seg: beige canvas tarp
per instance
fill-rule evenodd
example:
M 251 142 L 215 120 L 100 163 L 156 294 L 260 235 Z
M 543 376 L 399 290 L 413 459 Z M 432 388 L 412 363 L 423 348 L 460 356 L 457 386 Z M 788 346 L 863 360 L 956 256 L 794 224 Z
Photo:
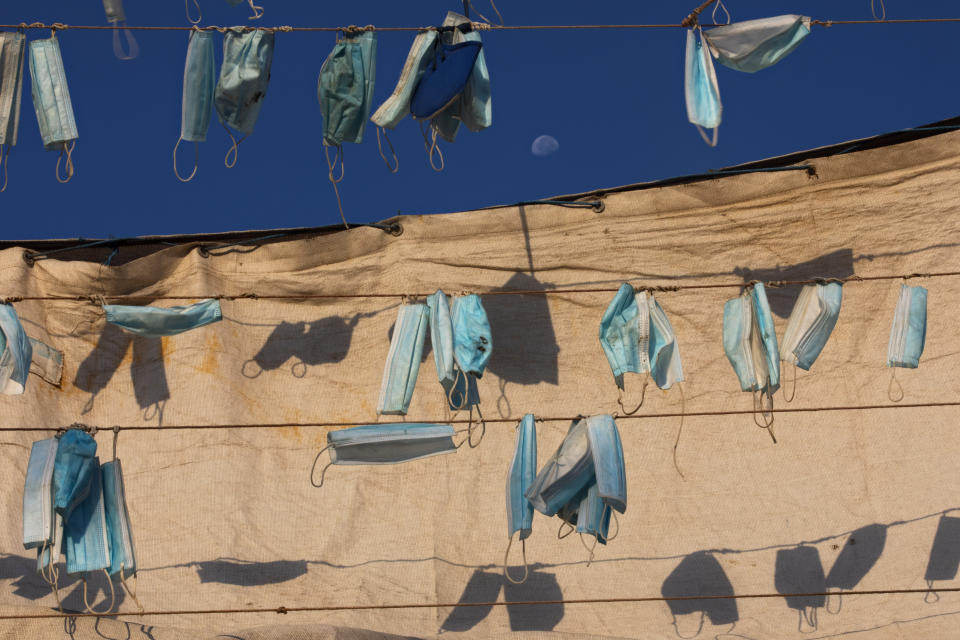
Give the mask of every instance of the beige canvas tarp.
M 952 406 L 889 408 L 886 350 L 899 279 L 847 283 L 837 328 L 813 369 L 797 374 L 795 400 L 774 399 L 776 409 L 883 405 L 873 410 L 777 413 L 777 445 L 747 415 L 687 415 L 673 464 L 678 417 L 618 419 L 628 475 L 629 504 L 616 539 L 596 549 L 594 562 L 575 535 L 558 541 L 558 520 L 536 515 L 526 550 L 532 573 L 524 586 L 506 584 L 499 572 L 506 546 L 505 477 L 514 446 L 514 423 L 527 411 L 546 418 L 618 412 L 616 387 L 597 338 L 599 320 L 619 283 L 660 286 L 955 271 L 960 240 L 960 132 L 947 134 L 811 161 L 816 175 L 803 171 L 762 172 L 606 195 L 604 212 L 539 205 L 401 218 L 400 237 L 368 228 L 204 256 L 195 244 L 170 248 L 116 267 L 51 259 L 27 265 L 19 248 L 0 252 L 0 294 L 7 296 L 113 296 L 390 293 L 388 297 L 293 300 L 223 300 L 223 322 L 163 340 L 133 338 L 106 324 L 98 306 L 84 301 L 16 301 L 27 332 L 65 352 L 62 389 L 31 375 L 26 395 L 1 399 L 2 427 L 62 427 L 78 421 L 97 426 L 100 459 L 112 458 L 112 426 L 160 425 L 160 430 L 120 431 L 116 454 L 122 459 L 139 563 L 138 595 L 146 610 L 186 613 L 139 616 L 131 599 L 118 594 L 118 619 L 2 619 L 0 638 L 254 638 L 505 637 L 699 638 L 956 637 L 960 593 L 848 595 L 824 608 L 817 597 L 492 606 L 322 611 L 190 614 L 191 610 L 539 601 L 701 595 L 799 593 L 827 582 L 855 590 L 926 589 L 928 575 L 939 577 L 933 587 L 955 587 L 960 538 L 954 537 L 960 505 L 958 409 Z M 429 293 L 439 287 L 450 293 L 600 287 L 604 292 L 484 296 L 493 329 L 494 355 L 480 385 L 484 415 L 491 420 L 480 446 L 399 466 L 331 466 L 322 489 L 311 487 L 308 474 L 328 427 L 186 430 L 176 426 L 336 422 L 373 423 L 384 361 L 402 294 Z M 641 414 L 751 410 L 721 347 L 722 305 L 741 291 L 732 286 L 656 293 L 679 337 L 686 379 L 680 392 L 649 388 Z M 31 442 L 50 434 L 8 431 L 1 435 L 0 615 L 52 613 L 55 601 L 20 542 L 21 491 Z M 956 401 L 960 390 L 959 277 L 911 279 L 929 289 L 928 339 L 919 369 L 899 371 L 904 405 Z M 449 418 L 432 359 L 426 351 L 408 420 L 442 422 Z M 541 465 L 558 446 L 569 423 L 549 420 L 536 426 Z M 799 286 L 768 289 L 779 336 Z M 82 610 L 82 583 L 60 567 L 60 593 L 66 608 Z M 89 581 L 89 597 L 105 608 L 105 580 Z M 627 379 L 627 402 L 637 397 L 640 378 Z

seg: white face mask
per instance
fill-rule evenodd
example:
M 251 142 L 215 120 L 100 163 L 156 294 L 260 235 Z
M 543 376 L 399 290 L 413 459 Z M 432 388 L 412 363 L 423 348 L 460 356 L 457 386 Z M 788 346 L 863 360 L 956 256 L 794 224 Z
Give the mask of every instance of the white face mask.
M 378 414 L 393 415 L 406 415 L 417 380 L 428 324 L 429 309 L 425 304 L 404 304 L 399 311 L 383 375 L 377 410 Z
M 892 367 L 917 368 L 925 345 L 927 305 L 927 290 L 923 287 L 902 285 L 895 311 L 888 347 L 887 366 Z
M 810 18 L 798 15 L 783 15 L 769 18 L 746 21 L 713 28 L 703 32 L 703 36 L 709 46 L 710 51 L 722 65 L 741 71 L 753 72 L 772 66 L 791 53 L 810 32 Z
M 808 285 L 803 287 L 792 311 L 782 341 L 781 357 L 783 361 L 788 361 L 805 370 L 809 370 L 828 340 L 835 326 L 840 310 L 842 298 L 842 284 L 835 283 Z

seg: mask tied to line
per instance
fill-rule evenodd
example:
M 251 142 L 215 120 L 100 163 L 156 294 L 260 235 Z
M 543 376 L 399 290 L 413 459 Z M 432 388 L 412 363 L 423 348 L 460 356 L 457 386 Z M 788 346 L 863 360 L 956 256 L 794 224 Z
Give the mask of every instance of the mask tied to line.
M 377 411 L 379 415 L 403 415 L 407 413 L 417 381 L 428 324 L 428 306 L 423 304 L 402 304 L 395 325 L 382 380 Z
M 25 548 L 47 547 L 53 544 L 55 537 L 56 514 L 54 510 L 54 467 L 59 440 L 54 438 L 33 442 L 24 483 L 23 504 L 23 544 Z
M 19 32 L 0 32 L 0 163 L 3 169 L 3 179 L 0 185 L 0 192 L 5 191 L 8 179 L 8 165 L 10 148 L 16 144 L 20 117 L 23 71 L 23 62 L 26 38 L 24 34 Z
M 101 468 L 103 499 L 109 549 L 110 564 L 108 570 L 110 579 L 119 579 L 124 588 L 142 611 L 143 609 L 136 595 L 136 585 L 131 589 L 126 580 L 132 577 L 135 585 L 137 567 L 133 536 L 127 504 L 121 461 L 115 458 L 114 460 L 103 464 Z
M 463 374 L 454 356 L 454 347 L 453 326 L 448 298 L 442 290 L 438 290 L 426 298 L 430 314 L 429 319 L 431 342 L 437 374 L 450 410 L 456 411 L 480 403 L 475 379 Z
M 722 108 L 717 80 L 711 56 L 703 40 L 702 31 L 698 26 L 696 35 L 693 30 L 688 30 L 686 38 L 685 69 L 685 98 L 688 120 L 695 125 L 706 143 L 711 146 L 716 146 L 719 126 L 721 122 Z M 705 129 L 713 129 L 712 138 L 706 134 Z
M 528 578 L 529 572 L 525 554 L 525 541 L 532 533 L 533 507 L 524 494 L 536 478 L 537 452 L 535 417 L 527 413 L 517 427 L 514 455 L 507 475 L 506 496 L 508 535 L 509 542 L 504 557 L 503 573 L 506 579 L 515 584 L 521 584 Z M 522 555 L 524 566 L 522 579 L 516 580 L 508 572 L 508 559 L 515 532 L 519 532 L 519 539 L 522 545 Z
M 111 591 L 111 602 L 107 612 L 113 609 L 115 591 L 107 571 L 111 563 L 109 534 L 107 524 L 101 471 L 98 457 L 94 459 L 88 494 L 65 520 L 64 543 L 63 547 L 68 575 L 80 575 L 83 582 L 83 599 L 88 612 L 94 611 L 87 599 L 87 580 L 91 572 L 104 571 Z
M 380 465 L 401 463 L 457 451 L 452 439 L 456 431 L 448 424 L 400 423 L 387 423 L 361 426 L 328 432 L 327 439 L 328 445 L 317 454 L 311 469 L 311 483 L 316 487 L 322 487 L 327 467 L 331 465 Z M 316 464 L 323 452 L 329 450 L 330 462 L 323 468 L 318 484 L 314 479 Z
M 583 490 L 595 478 L 593 458 L 591 454 L 586 419 L 581 419 L 573 422 L 561 445 L 540 470 L 525 494 L 533 508 L 548 516 L 553 516 Z
M 57 181 L 67 183 L 75 175 L 72 154 L 78 134 L 58 41 L 55 35 L 50 38 L 30 41 L 29 71 L 30 69 L 32 98 L 42 139 L 46 150 L 60 151 L 56 168 Z M 62 160 L 64 164 L 64 176 L 60 176 L 60 166 Z
M 223 61 L 218 82 L 215 89 L 214 102 L 218 117 L 231 139 L 232 145 L 225 157 L 225 164 L 229 169 L 236 165 L 238 154 L 238 145 L 252 133 L 265 97 L 270 76 L 274 45 L 274 32 L 258 29 L 247 32 L 242 28 L 237 27 L 228 30 L 224 37 Z M 231 131 L 231 127 L 244 135 L 238 141 Z
M 774 17 L 740 22 L 713 28 L 702 33 L 711 53 L 721 64 L 736 70 L 752 73 L 776 64 L 794 50 L 810 32 L 810 17 L 796 15 L 782 15 Z
M 453 330 L 453 353 L 458 375 L 457 382 L 448 397 L 451 406 L 459 410 L 469 407 L 470 413 L 467 441 L 472 449 L 479 444 L 485 433 L 485 422 L 479 406 L 480 401 L 477 382 L 482 376 L 492 354 L 493 345 L 491 327 L 480 297 L 474 294 L 455 297 L 452 305 L 451 318 Z M 473 440 L 473 412 L 475 408 L 480 419 L 481 435 L 475 444 Z M 464 385 L 460 384 L 460 376 L 464 379 Z M 467 393 L 462 393 L 465 386 Z
M 148 306 L 116 305 L 103 305 L 107 322 L 117 325 L 127 332 L 146 337 L 172 336 L 219 321 L 223 318 L 219 300 L 208 299 L 191 305 L 163 308 Z
M 216 84 L 215 56 L 213 34 L 196 28 L 190 32 L 184 72 L 181 114 L 181 132 L 173 151 L 174 173 L 181 182 L 188 182 L 196 175 L 199 157 L 199 142 L 205 142 L 210 123 Z M 177 168 L 177 151 L 181 141 L 194 142 L 194 158 L 193 171 L 185 178 L 181 176 Z
M 842 299 L 842 284 L 835 282 L 804 285 L 793 308 L 784 334 L 780 351 L 782 361 L 789 362 L 802 369 L 808 371 L 824 348 L 836 324 L 839 315 Z M 791 401 L 795 392 L 796 379 L 794 377 L 794 393 L 784 400 Z
M 54 509 L 66 521 L 78 504 L 87 498 L 95 468 L 96 442 L 92 436 L 80 429 L 69 429 L 60 437 L 55 456 L 53 479 L 54 483 Z
M 925 345 L 927 318 L 927 289 L 920 286 L 910 286 L 903 284 L 901 288 L 895 309 L 888 346 L 887 366 L 891 368 L 891 378 L 887 396 L 896 403 L 903 399 L 903 390 L 900 386 L 898 395 L 893 389 L 894 384 L 900 385 L 895 376 L 896 368 L 917 368 Z
M 108 22 L 116 27 L 122 27 L 123 34 L 127 42 L 127 51 L 124 52 L 121 40 L 121 29 L 117 28 L 113 30 L 113 50 L 116 57 L 121 60 L 131 60 L 137 57 L 139 52 L 139 48 L 137 43 L 129 28 L 127 28 L 126 18 L 123 6 L 123 0 L 103 0 L 104 11 Z
M 30 371 L 33 352 L 32 344 L 26 334 L 13 306 L 8 304 L 0 304 L 0 393 L 7 395 L 18 395 L 24 393 L 27 380 Z
M 727 302 L 724 307 L 723 326 L 723 345 L 725 353 L 738 378 L 742 391 L 751 391 L 754 401 L 754 420 L 757 425 L 768 430 L 772 440 L 776 442 L 772 429 L 773 418 L 772 407 L 772 394 L 780 387 L 780 357 L 772 318 L 763 283 L 757 283 L 747 288 L 742 295 Z M 758 422 L 758 413 L 763 422 Z M 769 404 L 764 408 L 764 400 Z

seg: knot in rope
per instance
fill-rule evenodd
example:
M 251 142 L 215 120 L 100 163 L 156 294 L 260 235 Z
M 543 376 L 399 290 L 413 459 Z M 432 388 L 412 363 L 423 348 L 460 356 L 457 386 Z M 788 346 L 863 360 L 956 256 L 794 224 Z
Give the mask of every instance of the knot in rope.
M 291 32 L 293 31 L 293 27 L 288 25 L 282 25 L 284 26 L 279 26 L 274 28 L 273 30 L 276 31 L 287 32 Z
M 782 288 L 787 286 L 787 282 L 783 280 L 777 281 L 770 281 L 765 284 L 766 287 L 775 288 Z
M 483 22 L 470 22 L 471 29 L 475 31 L 487 31 L 491 30 L 492 26 L 491 24 Z
M 276 613 L 285 615 L 288 613 L 288 609 L 284 606 L 281 606 L 277 608 Z
M 51 31 L 54 35 L 57 30 L 65 30 L 69 29 L 69 25 L 62 23 L 58 22 L 54 22 L 50 27 Z
M 5 304 L 10 304 L 15 302 L 19 302 L 23 300 L 23 296 L 11 296 L 9 297 L 0 297 L 0 303 Z

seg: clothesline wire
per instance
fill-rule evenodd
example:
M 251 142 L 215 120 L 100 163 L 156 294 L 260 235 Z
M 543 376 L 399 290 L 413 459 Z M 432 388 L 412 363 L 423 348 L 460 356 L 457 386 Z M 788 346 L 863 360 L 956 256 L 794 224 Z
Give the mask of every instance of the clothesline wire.
M 318 299 L 377 298 L 426 298 L 431 293 L 372 292 L 367 293 L 317 294 L 268 294 L 242 293 L 234 295 L 217 294 L 211 295 L 153 295 L 149 294 L 127 295 L 27 296 L 14 296 L 0 297 L 0 302 L 11 303 L 25 301 L 60 301 L 89 302 L 100 305 L 103 300 L 166 300 L 177 301 L 212 298 L 231 301 L 240 299 L 261 300 L 272 300 L 291 299 L 295 300 Z M 960 276 L 960 271 L 950 271 L 867 276 L 854 275 L 842 278 L 817 278 L 797 280 L 776 280 L 763 282 L 758 280 L 702 284 L 676 285 L 635 285 L 636 289 L 654 292 L 673 292 L 685 290 L 743 287 L 762 282 L 766 287 L 779 288 L 796 285 L 877 281 Z M 567 294 L 610 293 L 618 291 L 620 287 L 589 287 L 565 288 L 556 288 L 532 290 L 495 290 L 468 292 L 483 296 L 510 295 L 544 295 Z
M 334 421 L 330 422 L 297 422 L 177 425 L 137 425 L 102 427 L 92 427 L 80 426 L 96 432 L 117 430 L 124 431 L 188 430 L 201 429 L 266 429 L 300 427 L 348 427 L 357 425 L 376 424 L 376 421 Z M 960 401 L 944 402 L 883 404 L 845 406 L 771 408 L 765 413 L 799 413 L 845 411 L 866 411 L 871 410 L 960 407 Z M 737 410 L 668 412 L 625 415 L 614 415 L 615 420 L 657 419 L 661 418 L 751 415 L 755 413 L 753 409 Z M 68 427 L 0 427 L 0 432 L 39 432 L 58 431 Z M 477 421 L 468 419 L 438 420 L 424 420 L 409 420 L 410 424 L 428 423 L 441 424 L 469 424 Z M 566 417 L 536 417 L 539 422 L 571 422 L 583 418 L 583 416 L 568 416 Z M 515 424 L 521 420 L 517 417 L 510 418 L 488 418 L 483 421 L 489 424 Z
M 656 602 L 723 600 L 817 597 L 827 597 L 840 593 L 844 596 L 871 595 L 949 593 L 960 592 L 960 586 L 936 589 L 889 589 L 830 591 L 795 593 L 760 593 L 715 595 L 623 597 L 605 598 L 582 598 L 547 600 L 430 603 L 407 603 L 385 604 L 308 606 L 290 607 L 282 606 L 270 608 L 258 607 L 219 609 L 154 610 L 149 611 L 73 613 L 55 612 L 48 613 L 0 615 L 1 620 L 97 617 L 184 615 L 202 615 L 252 613 L 268 613 L 285 614 L 299 612 L 313 612 L 406 609 L 512 606 L 535 606 L 581 604 L 611 604 Z
M 215 25 L 203 26 L 141 26 L 113 24 L 109 25 L 71 25 L 60 23 L 36 23 L 0 24 L 1 29 L 36 29 L 60 31 L 75 30 L 122 30 L 126 29 L 144 31 L 223 31 L 234 28 L 280 32 L 332 32 L 356 30 L 416 32 L 437 29 L 435 26 L 396 26 L 380 27 L 372 25 L 364 27 L 295 27 L 291 26 L 263 27 L 254 27 L 247 25 L 228 27 Z M 483 31 L 562 30 L 650 29 L 672 29 L 687 28 L 681 24 L 580 24 L 572 25 L 487 25 L 483 23 L 475 23 Z M 868 20 L 812 20 L 811 24 L 823 26 L 896 24 L 947 23 L 960 22 L 960 18 L 915 18 L 911 19 Z M 726 26 L 721 24 L 700 24 L 704 27 Z

